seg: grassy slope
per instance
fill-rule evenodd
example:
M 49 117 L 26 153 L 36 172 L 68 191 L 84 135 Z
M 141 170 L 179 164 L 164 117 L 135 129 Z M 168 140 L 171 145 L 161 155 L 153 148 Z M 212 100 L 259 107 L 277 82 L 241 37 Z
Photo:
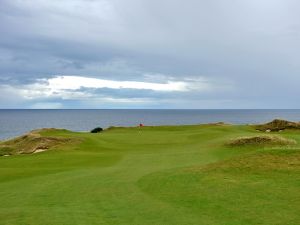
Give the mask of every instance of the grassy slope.
M 45 135 L 83 138 L 82 144 L 30 155 L 0 157 L 0 224 L 13 225 L 17 224 L 22 225 L 69 225 L 118 224 L 143 225 L 228 224 L 299 224 L 300 218 L 299 213 L 300 207 L 299 154 L 298 150 L 269 149 L 263 150 L 256 147 L 230 148 L 224 145 L 230 138 L 259 134 L 254 129 L 246 126 L 207 126 L 143 127 L 141 131 L 137 128 L 118 128 L 99 134 L 87 134 L 62 131 L 47 131 Z M 280 135 L 295 139 L 300 143 L 300 131 L 284 131 Z

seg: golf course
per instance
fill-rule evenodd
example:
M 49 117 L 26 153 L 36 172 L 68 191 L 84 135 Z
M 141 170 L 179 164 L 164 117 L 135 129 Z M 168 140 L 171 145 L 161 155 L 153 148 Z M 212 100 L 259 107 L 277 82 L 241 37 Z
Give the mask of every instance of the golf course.
M 60 129 L 43 129 L 35 131 L 21 137 L 0 143 L 0 225 L 153 225 L 296 225 L 300 223 L 300 129 L 260 130 L 251 125 L 234 125 L 218 123 L 198 125 L 172 126 L 112 127 L 99 133 L 76 132 Z

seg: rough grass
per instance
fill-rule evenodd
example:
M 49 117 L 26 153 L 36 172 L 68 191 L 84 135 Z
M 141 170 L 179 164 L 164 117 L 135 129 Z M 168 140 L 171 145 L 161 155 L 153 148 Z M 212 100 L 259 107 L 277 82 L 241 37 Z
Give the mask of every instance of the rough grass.
M 255 145 L 233 148 L 225 145 L 229 140 L 244 136 L 248 137 L 257 135 L 257 131 L 252 126 L 233 126 L 199 125 L 197 126 L 172 126 L 129 128 L 115 128 L 98 134 L 78 133 L 61 130 L 47 130 L 39 132 L 40 137 L 63 138 L 81 140 L 77 143 L 59 145 L 52 150 L 34 154 L 23 154 L 0 158 L 0 225 L 99 225 L 142 225 L 229 225 L 277 224 L 275 225 L 299 224 L 300 218 L 299 189 L 300 185 L 299 162 L 299 145 L 294 145 L 292 150 L 284 145 L 264 150 L 264 145 Z M 286 131 L 280 133 L 283 138 L 300 140 L 300 131 Z
M 268 171 L 272 172 L 273 171 L 300 171 L 300 149 L 278 149 L 274 148 L 276 149 L 271 149 L 260 151 L 239 157 L 235 157 L 230 159 L 215 163 L 210 164 L 204 167 L 199 168 L 194 171 L 201 172 L 205 172 L 219 170 L 217 171 L 226 170 L 237 170 Z
M 57 130 L 53 129 L 43 129 L 41 130 L 36 130 L 17 138 L 3 142 L 0 143 L 0 156 L 7 155 L 23 154 L 27 154 L 45 151 L 48 150 L 59 147 L 60 146 L 66 144 L 71 144 L 75 142 L 77 140 L 69 138 L 61 137 L 42 136 L 41 133 L 46 132 L 50 132 L 48 131 L 54 132 Z
M 259 145 L 263 146 L 276 145 L 274 146 L 279 145 L 294 145 L 297 143 L 296 141 L 292 139 L 288 139 L 280 136 L 260 135 L 260 136 L 240 137 L 231 140 L 226 144 L 233 147 L 236 146 L 240 146 Z
M 298 122 L 294 122 L 278 119 L 276 119 L 270 122 L 265 124 L 257 125 L 255 126 L 257 130 L 264 131 L 281 131 L 287 129 L 300 129 L 300 123 Z
M 276 149 L 265 152 L 261 152 L 253 153 L 223 161 L 210 164 L 206 166 L 197 166 L 186 168 L 154 173 L 144 177 L 139 182 L 140 187 L 148 194 L 162 201 L 182 208 L 199 215 L 203 222 L 202 224 L 219 224 L 217 225 L 238 224 L 248 225 L 257 224 L 299 224 L 299 212 L 300 195 L 299 191 L 300 179 L 300 150 L 284 150 Z

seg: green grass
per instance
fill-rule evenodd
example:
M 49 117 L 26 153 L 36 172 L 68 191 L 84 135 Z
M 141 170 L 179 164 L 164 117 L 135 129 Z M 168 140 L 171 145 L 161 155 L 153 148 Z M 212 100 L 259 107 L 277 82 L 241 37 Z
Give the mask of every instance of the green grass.
M 230 147 L 226 143 L 234 138 L 260 135 L 260 132 L 249 126 L 207 125 L 196 126 L 171 126 L 132 128 L 115 128 L 98 134 L 78 133 L 61 130 L 42 131 L 41 136 L 72 138 L 80 141 L 75 144 L 61 146 L 45 152 L 4 157 L 0 157 L 0 225 L 86 225 L 100 224 L 143 225 L 190 225 L 207 224 L 224 225 L 271 224 L 293 225 L 300 224 L 300 152 L 298 144 L 292 146 L 254 146 Z M 300 131 L 287 131 L 279 132 L 282 137 L 295 140 L 300 144 Z

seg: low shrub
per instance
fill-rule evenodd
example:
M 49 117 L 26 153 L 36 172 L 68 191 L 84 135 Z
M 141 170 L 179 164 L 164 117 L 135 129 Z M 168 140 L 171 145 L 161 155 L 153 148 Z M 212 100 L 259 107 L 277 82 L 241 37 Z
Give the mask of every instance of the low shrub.
M 9 155 L 13 152 L 14 149 L 10 147 L 4 146 L 0 146 L 0 156 Z
M 95 128 L 89 132 L 93 133 L 98 133 L 103 131 L 103 128 L 99 127 L 97 127 Z

